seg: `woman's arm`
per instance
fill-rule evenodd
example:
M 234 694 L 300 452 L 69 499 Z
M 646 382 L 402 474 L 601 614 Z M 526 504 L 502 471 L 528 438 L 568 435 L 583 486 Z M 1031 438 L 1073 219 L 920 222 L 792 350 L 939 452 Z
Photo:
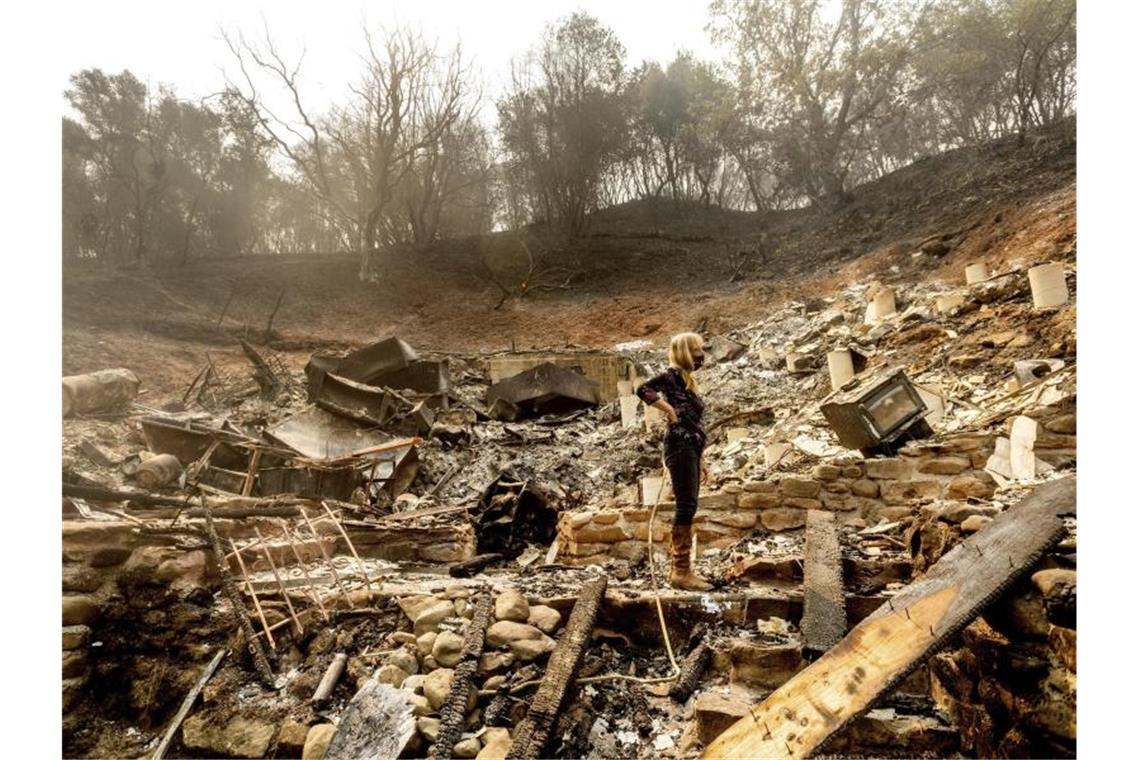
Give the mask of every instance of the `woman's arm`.
M 635 393 L 644 403 L 657 409 L 666 414 L 671 424 L 675 424 L 678 420 L 676 412 L 666 399 L 664 390 L 673 381 L 671 376 L 667 371 L 643 383 L 636 389 Z
M 678 417 L 674 408 L 665 400 L 664 396 L 661 396 L 650 405 L 666 414 L 670 424 L 676 424 L 678 421 Z

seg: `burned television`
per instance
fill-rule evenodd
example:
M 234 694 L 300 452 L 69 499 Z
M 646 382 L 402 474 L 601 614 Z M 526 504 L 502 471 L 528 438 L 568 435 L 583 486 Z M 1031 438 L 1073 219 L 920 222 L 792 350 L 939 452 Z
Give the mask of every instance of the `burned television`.
M 908 441 L 929 436 L 934 433 L 924 419 L 930 411 L 903 370 L 896 369 L 862 382 L 855 388 L 844 392 L 821 406 L 821 411 L 844 447 L 861 450 L 865 455 L 892 454 L 897 447 Z

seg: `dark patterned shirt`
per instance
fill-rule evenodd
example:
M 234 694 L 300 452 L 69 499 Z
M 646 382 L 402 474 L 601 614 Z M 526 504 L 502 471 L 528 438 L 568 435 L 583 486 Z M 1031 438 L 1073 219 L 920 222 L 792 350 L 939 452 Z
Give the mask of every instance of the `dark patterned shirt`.
M 669 435 L 680 434 L 685 437 L 693 437 L 696 443 L 703 447 L 706 439 L 706 435 L 701 420 L 704 409 L 704 404 L 698 395 L 686 387 L 680 370 L 670 367 L 664 372 L 640 385 L 635 391 L 637 396 L 645 403 L 651 405 L 660 398 L 664 398 L 674 409 L 679 421 L 670 427 Z

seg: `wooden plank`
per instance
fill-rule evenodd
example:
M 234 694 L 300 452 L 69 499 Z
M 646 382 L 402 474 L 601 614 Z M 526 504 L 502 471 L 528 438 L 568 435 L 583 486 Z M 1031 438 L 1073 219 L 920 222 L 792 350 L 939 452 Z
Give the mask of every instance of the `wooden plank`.
M 585 583 L 571 614 L 570 619 L 549 660 L 545 675 L 532 701 L 525 717 L 517 727 L 507 756 L 508 760 L 532 760 L 543 756 L 543 750 L 570 687 L 583 660 L 605 593 L 607 582 L 606 575 Z
M 836 646 L 753 708 L 708 747 L 703 758 L 805 758 L 846 724 L 869 709 L 877 697 L 897 685 L 913 668 L 940 648 L 1010 586 L 1026 574 L 1047 550 L 1060 540 L 1065 531 L 1059 515 L 1072 513 L 1076 499 L 1075 477 L 1044 484 L 985 528 L 948 551 L 930 570 L 859 624 Z
M 809 510 L 806 518 L 804 568 L 804 605 L 800 628 L 803 634 L 804 657 L 810 660 L 832 648 L 843 638 L 847 627 L 840 547 L 833 513 L 821 510 Z
M 203 688 L 212 676 L 228 651 L 223 648 L 216 653 L 199 678 L 188 693 L 165 734 L 160 744 L 152 756 L 152 760 L 162 760 L 173 739 Z

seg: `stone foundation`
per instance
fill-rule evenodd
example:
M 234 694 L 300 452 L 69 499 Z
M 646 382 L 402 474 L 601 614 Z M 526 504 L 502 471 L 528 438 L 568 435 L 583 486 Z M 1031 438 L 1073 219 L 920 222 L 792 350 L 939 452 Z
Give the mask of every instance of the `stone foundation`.
M 809 508 L 835 512 L 841 524 L 862 526 L 901 519 L 925 503 L 991 498 L 997 483 L 984 469 L 1000 433 L 954 435 L 936 442 L 915 442 L 901 449 L 897 457 L 869 459 L 844 458 L 815 466 L 810 474 L 751 481 L 700 494 L 698 510 L 694 522 L 698 552 L 730 546 L 759 528 L 772 532 L 802 529 Z M 637 563 L 646 558 L 650 506 L 617 504 L 603 509 L 563 513 L 559 523 L 559 560 L 571 564 L 602 563 L 615 557 Z M 1071 408 L 1048 408 L 1039 419 L 1042 431 L 1035 444 L 1035 453 L 1042 461 L 1066 464 L 1075 453 L 1075 435 L 1051 431 L 1071 429 L 1074 420 Z M 674 502 L 664 500 L 658 507 L 653 533 L 654 542 L 666 550 L 673 518 Z
M 123 585 L 158 583 L 179 597 L 202 589 L 212 595 L 220 584 L 208 548 L 186 548 L 186 542 L 195 543 L 196 537 L 143 533 L 133 521 L 65 520 L 62 525 L 62 637 L 63 711 L 68 712 L 82 692 L 90 674 L 88 654 L 93 632 L 108 605 L 122 604 Z M 422 564 L 447 564 L 471 558 L 475 551 L 475 531 L 468 523 L 425 528 L 408 526 L 370 528 L 350 522 L 344 526 L 359 556 L 366 558 Z M 266 537 L 270 556 L 279 568 L 297 564 L 290 547 L 280 539 L 280 518 L 246 518 L 239 520 L 219 518 L 214 521 L 221 541 L 255 538 L 257 529 Z M 326 521 L 314 524 L 321 539 L 310 536 L 297 542 L 298 552 L 309 561 L 320 558 L 320 543 L 330 555 L 352 556 L 337 527 Z M 243 553 L 247 570 L 254 572 L 269 570 L 269 564 L 260 549 Z M 235 560 L 230 558 L 231 571 L 239 573 Z M 188 521 L 193 526 L 201 521 Z

